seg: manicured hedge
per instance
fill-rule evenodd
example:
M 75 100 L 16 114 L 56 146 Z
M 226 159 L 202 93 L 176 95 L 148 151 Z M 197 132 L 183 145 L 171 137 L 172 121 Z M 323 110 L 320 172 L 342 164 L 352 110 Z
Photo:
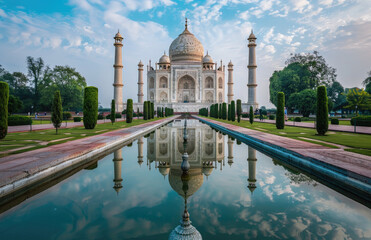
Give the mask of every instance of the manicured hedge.
M 228 113 L 227 118 L 229 122 L 231 119 L 231 104 L 228 104 L 228 108 L 227 115 Z
M 241 101 L 239 98 L 237 101 L 237 119 L 239 123 L 241 119 L 242 110 L 242 106 Z
M 250 106 L 249 119 L 250 123 L 253 124 L 254 120 L 254 113 L 253 108 L 254 107 Z
M 103 114 L 99 114 L 97 118 L 99 120 L 103 120 L 104 118 Z
M 357 117 L 353 117 L 351 120 L 351 125 L 353 125 L 353 127 L 356 123 L 356 126 L 370 126 L 371 128 L 371 116 L 359 116 Z
M 58 91 L 55 91 L 52 107 L 52 115 L 51 119 L 56 130 L 56 134 L 58 134 L 58 127 L 59 129 L 61 125 L 63 120 L 64 120 L 64 115 L 66 115 L 66 121 L 68 118 L 68 114 L 64 114 L 63 111 L 61 97 L 60 91 L 56 90 Z M 69 115 L 71 115 L 70 113 Z
M 236 108 L 235 102 L 233 99 L 231 102 L 231 121 L 235 121 L 236 119 L 236 115 L 235 106 Z
M 218 112 L 218 118 L 221 119 L 222 119 L 222 114 L 223 112 L 222 107 L 222 103 L 220 103 L 218 109 L 219 107 Z
M 32 124 L 32 119 L 30 117 L 19 115 L 12 115 L 8 116 L 8 126 L 15 126 L 24 125 L 28 125 Z
M 133 118 L 133 100 L 131 99 L 127 99 L 127 110 L 126 119 L 126 123 L 131 123 Z
M 148 114 L 149 116 L 148 111 L 149 113 L 148 108 L 148 101 L 144 101 L 143 105 L 144 103 L 143 110 L 144 108 L 143 114 L 143 118 L 144 120 L 148 120 Z
M 328 101 L 326 87 L 324 86 L 319 86 L 317 89 L 317 105 L 316 124 L 316 128 L 317 132 L 319 135 L 323 135 L 327 132 L 328 128 Z
M 81 120 L 81 117 L 74 117 L 73 120 L 75 122 L 81 122 L 82 118 Z M 103 117 L 103 116 L 102 115 L 102 117 Z
M 301 122 L 302 118 L 301 120 L 301 117 L 295 117 L 294 120 L 296 122 Z
M 87 129 L 94 129 L 96 125 L 97 121 L 98 113 L 98 88 L 90 86 L 85 88 L 84 95 L 83 117 L 84 127 Z
M 277 105 L 276 122 L 276 128 L 279 129 L 284 129 L 285 121 L 284 111 L 285 101 L 284 93 L 282 92 L 278 92 L 277 95 Z
M 224 103 L 222 103 L 222 118 L 223 120 L 227 120 L 227 105 L 224 101 Z
M 112 124 L 114 124 L 116 120 L 114 119 L 116 119 L 115 114 L 116 116 L 116 112 L 115 108 L 116 106 L 115 101 L 113 98 L 111 102 L 111 106 L 110 119 Z
M 336 118 L 332 118 L 331 120 L 331 124 L 335 125 L 339 125 L 339 120 Z M 370 120 L 370 122 L 371 122 L 371 121 Z
M 275 118 L 276 116 L 272 114 L 273 115 L 269 115 L 269 120 L 275 120 Z
M 9 92 L 9 87 L 7 83 L 5 82 L 0 82 L 0 139 L 4 139 L 7 134 L 8 124 L 8 110 Z
M 69 112 L 63 112 L 63 120 L 68 120 L 72 118 L 72 114 Z

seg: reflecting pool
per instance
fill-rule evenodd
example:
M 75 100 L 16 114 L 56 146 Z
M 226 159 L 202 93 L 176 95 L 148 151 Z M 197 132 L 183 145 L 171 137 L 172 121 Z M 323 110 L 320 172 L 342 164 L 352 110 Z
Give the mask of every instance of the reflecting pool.
M 184 120 L 177 120 L 148 135 L 141 137 L 129 145 L 116 150 L 99 161 L 6 211 L 0 215 L 0 239 L 170 239 L 182 239 L 172 231 L 187 230 L 198 232 L 195 239 L 250 239 L 371 239 L 371 212 L 369 208 L 337 192 L 295 169 L 269 157 L 250 147 L 216 131 L 196 120 L 187 120 L 187 146 L 184 145 Z M 186 175 L 181 171 L 182 156 L 186 150 L 191 168 Z

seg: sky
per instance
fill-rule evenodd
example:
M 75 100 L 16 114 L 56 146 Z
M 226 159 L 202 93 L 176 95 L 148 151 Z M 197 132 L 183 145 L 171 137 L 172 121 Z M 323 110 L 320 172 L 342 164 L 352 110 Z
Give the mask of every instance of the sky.
M 371 0 L 206 0 L 202 1 L 190 0 L 118 0 L 112 1 L 96 0 L 0 0 L 0 64 L 9 72 L 18 71 L 26 73 L 26 56 L 42 57 L 48 66 L 65 65 L 73 67 L 85 77 L 88 85 L 99 87 L 99 103 L 108 108 L 113 95 L 114 36 L 119 29 L 124 38 L 123 55 L 123 99 L 131 98 L 137 101 L 137 64 L 141 59 L 146 66 L 151 59 L 154 64 L 166 50 L 167 55 L 170 44 L 184 29 L 184 18 L 188 17 L 188 28 L 201 42 L 204 48 L 214 60 L 226 64 L 231 60 L 234 65 L 234 98 L 247 102 L 247 69 L 248 53 L 247 40 L 252 28 L 257 39 L 256 57 L 257 61 L 257 100 L 260 106 L 273 107 L 269 100 L 269 78 L 275 70 L 281 70 L 292 53 L 304 53 L 316 50 L 324 57 L 329 65 L 337 69 L 337 80 L 345 87 L 363 87 L 362 83 L 371 69 Z M 146 70 L 143 76 L 146 80 Z

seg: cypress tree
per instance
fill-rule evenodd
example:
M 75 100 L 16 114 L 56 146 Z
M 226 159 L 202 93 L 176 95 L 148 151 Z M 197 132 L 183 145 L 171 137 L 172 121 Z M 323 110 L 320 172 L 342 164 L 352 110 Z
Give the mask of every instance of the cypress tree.
M 238 122 L 240 122 L 242 113 L 242 108 L 241 101 L 239 98 L 237 101 L 237 112 Z
M 224 103 L 222 103 L 222 119 L 225 120 L 227 119 L 227 105 L 224 101 Z
M 235 110 L 235 102 L 233 99 L 231 102 L 231 121 L 235 121 L 235 115 L 236 117 Z
M 59 129 L 61 125 L 63 120 L 63 114 L 62 103 L 61 98 L 60 91 L 55 91 L 52 107 L 52 117 L 51 119 L 53 124 L 56 129 L 56 134 L 58 134 L 58 127 Z
M 219 112 L 218 117 L 220 119 L 222 119 L 222 102 L 221 104 L 220 102 L 219 107 L 218 114 Z
M 151 118 L 154 119 L 154 103 L 153 102 L 149 103 L 151 104 Z
M 9 93 L 9 87 L 7 83 L 5 82 L 0 82 L 0 139 L 4 139 L 7 134 L 8 124 L 8 111 Z
M 327 91 L 325 86 L 319 86 L 317 89 L 317 104 L 316 123 L 316 128 L 318 135 L 325 135 L 325 134 L 328 130 L 328 104 Z
M 94 129 L 96 125 L 97 121 L 98 113 L 98 88 L 90 86 L 91 87 L 85 87 L 84 96 L 83 118 L 84 126 L 87 129 Z
M 254 113 L 253 108 L 254 107 L 250 106 L 249 116 L 249 120 L 252 125 L 254 121 Z
M 127 99 L 127 104 L 126 119 L 126 123 L 131 123 L 133 119 L 133 100 L 131 99 Z
M 214 104 L 214 118 L 218 118 L 219 116 L 218 108 L 218 104 Z
M 231 121 L 231 104 L 228 104 L 228 116 L 227 117 L 228 121 Z
M 143 119 L 146 120 L 148 119 L 148 114 L 147 116 L 148 110 L 148 106 L 147 101 L 144 101 L 143 106 Z
M 164 107 L 162 107 L 161 112 L 162 117 L 164 117 Z
M 276 128 L 279 129 L 284 129 L 285 121 L 284 110 L 285 100 L 284 93 L 282 92 L 278 92 L 277 95 L 277 105 L 276 122 Z
M 115 101 L 113 98 L 111 102 L 111 106 L 110 119 L 113 126 L 114 123 L 116 118 L 115 114 L 116 116 L 115 105 Z M 126 117 L 128 114 L 126 110 L 126 112 Z

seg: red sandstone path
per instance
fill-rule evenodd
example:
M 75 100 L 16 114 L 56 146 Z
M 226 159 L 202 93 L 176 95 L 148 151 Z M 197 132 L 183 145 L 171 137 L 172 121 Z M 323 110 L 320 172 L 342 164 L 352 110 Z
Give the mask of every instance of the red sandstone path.
M 350 132 L 354 133 L 354 126 L 346 125 L 335 125 L 329 124 L 329 131 L 333 131 Z M 302 127 L 309 128 L 315 128 L 315 123 L 300 122 L 286 121 L 285 120 L 285 125 L 290 126 Z M 359 126 L 356 127 L 356 132 L 359 133 L 367 134 L 371 134 L 371 127 Z M 254 121 L 259 122 L 263 122 L 268 123 L 275 124 L 275 120 L 270 120 L 266 119 L 262 120 L 262 121 L 258 119 L 254 119 Z M 242 119 L 247 121 L 250 119 L 246 118 L 242 118 Z
M 167 118 L 154 121 L 135 126 L 117 130 L 97 135 L 63 143 L 44 148 L 4 157 L 0 159 L 0 187 L 13 183 L 18 180 L 28 177 L 47 169 L 67 161 L 86 154 L 95 150 L 111 146 L 117 143 L 117 146 L 139 132 L 149 131 L 169 122 L 178 117 L 177 116 Z M 0 197 L 5 193 L 0 190 Z
M 31 131 L 30 130 L 30 125 L 21 125 L 19 126 L 8 126 L 8 133 L 21 132 Z M 35 124 L 37 125 L 32 125 L 32 130 L 39 130 L 54 129 L 54 128 L 53 124 Z M 83 122 L 82 121 L 80 122 L 67 122 L 67 124 L 64 122 L 62 123 L 61 128 L 69 128 L 83 126 Z M 111 121 L 108 119 L 104 120 L 99 120 L 98 119 L 97 124 L 107 123 Z M 122 119 L 116 119 L 116 122 L 125 121 L 126 119 L 124 118 L 120 118 Z
M 200 117 L 198 117 L 219 125 L 231 130 L 242 133 L 265 142 L 274 145 L 287 149 L 302 155 L 303 156 L 313 158 L 318 160 L 341 168 L 358 174 L 366 177 L 371 178 L 371 157 L 351 152 L 346 151 L 343 149 L 338 149 L 330 148 L 316 144 L 311 143 L 271 134 L 238 126 Z

